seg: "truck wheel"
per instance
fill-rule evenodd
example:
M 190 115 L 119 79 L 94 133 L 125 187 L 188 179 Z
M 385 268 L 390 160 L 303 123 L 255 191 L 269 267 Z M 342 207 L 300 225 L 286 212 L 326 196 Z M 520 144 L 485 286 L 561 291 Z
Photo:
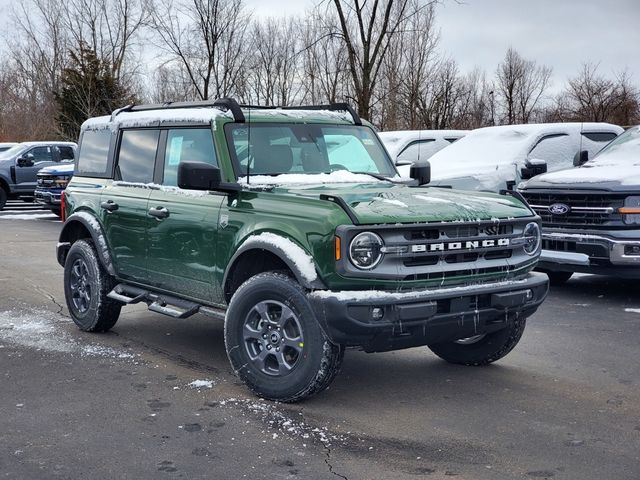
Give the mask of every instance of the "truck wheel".
M 320 327 L 303 289 L 297 282 L 283 273 L 269 272 L 256 275 L 240 286 L 231 299 L 225 321 L 225 340 L 228 357 L 235 372 L 257 396 L 284 402 L 296 402 L 321 391 L 329 385 L 339 370 L 344 354 L 343 347 L 330 342 Z
M 106 332 L 114 326 L 118 319 L 122 305 L 118 302 L 108 298 L 107 295 L 114 286 L 113 278 L 107 273 L 98 259 L 94 246 L 90 240 L 77 240 L 71 247 L 66 258 L 64 269 L 64 288 L 67 307 L 73 320 L 81 330 L 92 332 Z
M 554 286 L 558 286 L 563 284 L 567 282 L 572 276 L 574 272 L 554 271 L 545 271 L 549 277 L 550 285 Z
M 3 187 L 0 186 L 0 211 L 4 209 L 4 207 L 6 204 L 8 196 L 7 192 L 5 191 Z
M 429 347 L 436 355 L 450 363 L 472 366 L 482 366 L 487 365 L 500 359 L 509 353 L 517 344 L 521 338 L 526 324 L 526 318 L 515 318 L 509 322 L 507 327 L 495 332 L 483 335 L 462 339 L 455 341 L 429 345 Z

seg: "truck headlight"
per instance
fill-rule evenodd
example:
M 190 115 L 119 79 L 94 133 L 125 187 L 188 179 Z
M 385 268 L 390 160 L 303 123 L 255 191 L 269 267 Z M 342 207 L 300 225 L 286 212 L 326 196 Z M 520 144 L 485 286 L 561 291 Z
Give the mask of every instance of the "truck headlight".
M 353 265 L 360 269 L 366 270 L 374 268 L 381 260 L 383 255 L 380 249 L 384 246 L 382 239 L 376 234 L 372 232 L 362 232 L 354 237 L 350 244 L 349 251 L 349 257 Z
M 524 238 L 523 246 L 524 250 L 528 255 L 532 256 L 537 253 L 540 247 L 541 241 L 541 233 L 539 225 L 535 222 L 531 222 L 526 225 L 523 232 L 523 240 Z
M 619 213 L 623 214 L 623 219 L 624 223 L 629 224 L 640 224 L 640 196 L 630 196 L 625 199 L 624 207 L 618 209 Z

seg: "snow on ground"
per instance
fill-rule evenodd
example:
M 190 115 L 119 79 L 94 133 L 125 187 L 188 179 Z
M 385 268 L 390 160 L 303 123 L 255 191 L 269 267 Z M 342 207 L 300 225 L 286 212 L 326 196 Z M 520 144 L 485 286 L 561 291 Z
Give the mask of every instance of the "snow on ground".
M 56 220 L 60 218 L 54 214 L 50 213 L 45 214 L 6 214 L 0 215 L 0 219 L 19 220 L 26 220 L 47 219 Z
M 195 380 L 188 384 L 188 386 L 195 389 L 206 388 L 213 388 L 214 382 L 215 381 L 209 380 Z
M 47 352 L 54 352 L 86 356 L 122 359 L 133 359 L 136 355 L 127 351 L 93 343 L 79 343 L 65 331 L 72 322 L 51 312 L 43 310 L 35 310 L 30 312 L 6 311 L 0 312 L 0 341 L 11 344 Z
M 625 308 L 625 312 L 632 313 L 636 313 L 640 314 L 640 309 L 638 308 Z
M 307 423 L 303 418 L 302 413 L 298 413 L 298 419 L 287 412 L 280 411 L 277 405 L 263 400 L 237 399 L 231 398 L 219 402 L 220 406 L 236 407 L 251 415 L 260 419 L 270 430 L 262 433 L 268 434 L 272 438 L 276 438 L 280 434 L 300 439 L 306 448 L 306 442 L 312 443 L 313 441 L 321 443 L 323 446 L 328 447 L 336 443 L 343 443 L 348 440 L 346 436 L 333 433 L 328 430 L 328 427 L 315 427 Z

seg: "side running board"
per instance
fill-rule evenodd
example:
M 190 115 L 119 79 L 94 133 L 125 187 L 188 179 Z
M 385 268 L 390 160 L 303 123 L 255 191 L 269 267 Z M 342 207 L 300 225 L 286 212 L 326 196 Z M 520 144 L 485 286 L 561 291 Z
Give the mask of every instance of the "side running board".
M 136 287 L 124 284 L 118 284 L 107 296 L 112 299 L 127 304 L 134 304 L 144 302 L 148 305 L 149 310 L 166 315 L 174 318 L 183 319 L 191 316 L 198 312 L 202 306 L 199 304 L 168 295 L 156 293 Z

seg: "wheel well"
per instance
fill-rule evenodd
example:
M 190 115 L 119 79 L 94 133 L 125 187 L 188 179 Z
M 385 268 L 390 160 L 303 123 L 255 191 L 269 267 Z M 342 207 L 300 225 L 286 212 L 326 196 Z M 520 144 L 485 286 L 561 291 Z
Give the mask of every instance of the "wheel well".
M 245 252 L 236 259 L 227 276 L 224 288 L 225 301 L 230 302 L 231 298 L 237 289 L 248 279 L 260 273 L 271 271 L 282 271 L 294 277 L 293 273 L 284 261 L 275 254 L 265 250 L 259 249 L 253 249 Z
M 7 194 L 8 196 L 10 193 L 10 189 L 8 184 L 4 179 L 0 178 L 0 188 L 4 190 Z
M 66 225 L 61 235 L 60 240 L 61 242 L 65 242 L 74 243 L 76 240 L 88 238 L 92 238 L 91 234 L 85 225 L 78 221 L 74 221 Z

